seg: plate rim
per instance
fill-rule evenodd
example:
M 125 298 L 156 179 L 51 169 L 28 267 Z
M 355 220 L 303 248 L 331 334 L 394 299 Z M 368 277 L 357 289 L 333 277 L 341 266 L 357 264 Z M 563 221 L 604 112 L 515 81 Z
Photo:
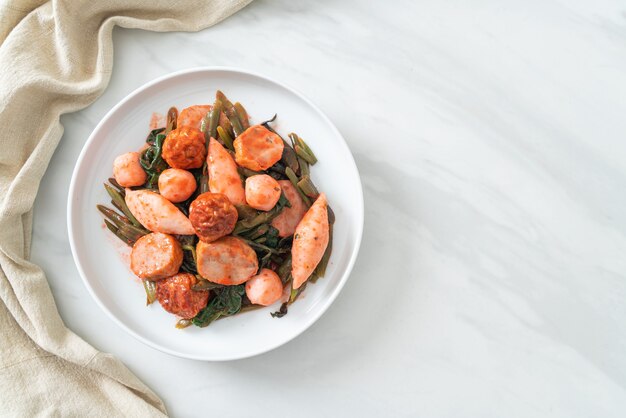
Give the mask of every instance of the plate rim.
M 71 177 L 67 201 L 67 218 L 68 238 L 73 259 L 82 281 L 91 297 L 110 319 L 131 336 L 150 347 L 170 355 L 194 360 L 207 361 L 229 361 L 248 358 L 266 353 L 288 343 L 296 338 L 313 325 L 331 306 L 343 288 L 350 276 L 359 253 L 364 227 L 364 200 L 362 184 L 358 167 L 344 137 L 323 111 L 309 99 L 297 90 L 275 79 L 256 72 L 240 68 L 227 66 L 200 66 L 167 73 L 143 84 L 129 93 L 107 112 L 100 120 L 84 143 L 74 166 Z M 74 198 L 78 172 L 86 155 L 88 149 L 103 126 L 119 108 L 139 94 L 155 85 L 174 78 L 194 73 L 209 73 L 222 71 L 260 78 L 283 88 L 304 102 L 321 117 L 337 137 L 341 139 L 340 143 L 345 149 L 349 157 L 349 162 L 356 173 L 358 199 L 356 213 L 359 218 L 357 224 L 356 239 L 345 270 L 338 284 L 320 308 L 304 324 L 301 328 L 285 339 L 242 355 L 206 356 L 197 356 L 171 349 L 140 335 L 131 329 L 120 319 L 115 316 L 104 304 L 97 295 L 88 280 L 76 252 L 76 245 L 74 239 Z

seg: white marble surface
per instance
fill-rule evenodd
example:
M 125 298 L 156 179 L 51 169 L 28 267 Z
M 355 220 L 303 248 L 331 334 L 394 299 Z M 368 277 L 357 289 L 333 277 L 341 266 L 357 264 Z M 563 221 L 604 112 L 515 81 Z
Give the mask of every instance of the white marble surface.
M 41 187 L 36 204 L 33 259 L 46 270 L 61 314 L 69 327 L 98 348 L 118 356 L 164 399 L 172 416 L 280 417 L 284 416 L 573 417 L 617 417 L 626 415 L 626 58 L 626 5 L 620 1 L 539 0 L 522 2 L 490 0 L 475 2 L 449 1 L 323 1 L 282 1 L 259 1 L 214 28 L 198 33 L 161 34 L 119 29 L 115 31 L 116 60 L 109 88 L 90 108 L 62 118 L 66 131 Z M 284 347 L 256 358 L 226 363 L 205 363 L 175 358 L 146 347 L 119 329 L 91 300 L 71 259 L 66 230 L 66 195 L 73 166 L 82 145 L 97 122 L 115 103 L 144 82 L 172 71 L 200 65 L 227 65 L 251 69 L 281 80 L 306 94 L 329 115 L 348 141 L 362 175 L 366 201 L 366 222 L 362 249 L 352 277 L 331 309 L 308 331 Z

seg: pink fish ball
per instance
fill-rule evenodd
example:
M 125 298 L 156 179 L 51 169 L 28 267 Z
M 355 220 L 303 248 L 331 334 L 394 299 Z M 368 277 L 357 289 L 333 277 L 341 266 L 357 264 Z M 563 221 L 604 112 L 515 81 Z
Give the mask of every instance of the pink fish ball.
M 245 184 L 245 198 L 248 205 L 258 210 L 269 211 L 275 206 L 279 199 L 281 194 L 281 187 L 277 181 L 268 175 L 263 174 L 259 175 L 255 175 L 247 178 Z
M 252 277 L 246 282 L 245 289 L 247 297 L 252 303 L 264 306 L 268 306 L 273 304 L 281 298 L 283 291 L 283 286 L 280 277 L 273 271 L 269 269 L 262 269 L 258 274 Z
M 115 179 L 122 187 L 131 187 L 144 185 L 148 176 L 141 166 L 139 160 L 139 152 L 128 152 L 115 158 L 113 165 L 113 171 Z
M 194 193 L 197 187 L 196 180 L 192 173 L 186 170 L 175 168 L 170 168 L 163 171 L 160 175 L 158 181 L 158 187 L 161 195 L 170 201 L 176 203 L 185 201 Z

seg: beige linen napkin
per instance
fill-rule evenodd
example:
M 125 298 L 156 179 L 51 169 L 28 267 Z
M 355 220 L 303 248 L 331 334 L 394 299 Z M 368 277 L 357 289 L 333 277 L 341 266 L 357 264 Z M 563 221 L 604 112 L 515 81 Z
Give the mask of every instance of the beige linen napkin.
M 112 32 L 114 25 L 158 31 L 196 31 L 216 23 L 248 4 L 251 0 L 178 1 L 174 0 L 54 0 L 0 0 L 0 318 L 0 416 L 162 416 L 167 411 L 158 397 L 117 360 L 110 355 L 99 352 L 66 328 L 59 316 L 45 276 L 39 267 L 29 262 L 33 203 L 43 174 L 63 132 L 58 116 L 86 107 L 100 95 L 109 81 L 113 60 Z

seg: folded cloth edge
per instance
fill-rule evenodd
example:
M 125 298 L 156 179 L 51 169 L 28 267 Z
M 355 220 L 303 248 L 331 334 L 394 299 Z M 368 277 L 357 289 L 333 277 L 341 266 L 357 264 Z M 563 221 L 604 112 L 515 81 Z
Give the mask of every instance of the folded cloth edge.
M 63 132 L 60 115 L 87 107 L 104 91 L 111 73 L 113 54 L 112 33 L 114 26 L 161 31 L 195 31 L 214 25 L 248 4 L 249 0 L 234 0 L 173 2 L 160 0 L 144 1 L 127 1 L 117 0 L 102 2 L 60 0 L 52 2 L 32 1 L 11 9 L 12 2 L 3 3 L 0 10 L 10 12 L 0 25 L 0 60 L 3 70 L 0 74 L 0 123 L 4 128 L 0 140 L 3 151 L 0 156 L 0 297 L 8 314 L 0 323 L 6 344 L 0 346 L 0 388 L 9 390 L 33 377 L 18 369 L 32 363 L 31 359 L 43 361 L 55 355 L 55 367 L 63 367 L 64 361 L 78 369 L 77 375 L 89 371 L 99 373 L 102 377 L 88 377 L 95 383 L 107 388 L 115 381 L 128 388 L 131 392 L 110 389 L 108 393 L 133 395 L 154 407 L 134 410 L 157 415 L 166 412 L 161 400 L 113 356 L 99 352 L 65 327 L 59 315 L 46 278 L 39 267 L 28 261 L 32 223 L 32 209 L 39 184 Z M 36 402 L 21 402 L 17 401 L 14 412 L 27 413 L 21 406 L 30 408 L 30 412 L 38 412 Z M 67 406 L 52 405 L 66 412 L 73 411 Z M 132 408 L 120 412 L 130 414 Z M 128 404 L 137 401 L 125 399 Z

